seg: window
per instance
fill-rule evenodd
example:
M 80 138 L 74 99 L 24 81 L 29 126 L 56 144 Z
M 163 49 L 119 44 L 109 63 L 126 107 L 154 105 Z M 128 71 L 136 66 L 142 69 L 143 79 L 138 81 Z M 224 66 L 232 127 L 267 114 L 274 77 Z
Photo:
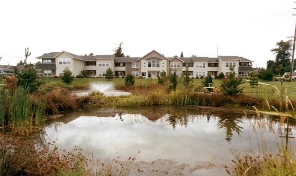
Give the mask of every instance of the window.
M 205 77 L 205 72 L 196 72 L 196 77 L 200 78 L 201 77 Z
M 109 61 L 98 61 L 98 67 L 109 67 L 110 63 L 109 65 Z
M 125 63 L 115 63 L 115 67 L 124 67 L 125 65 Z
M 179 62 L 171 62 L 170 65 L 171 68 L 180 68 L 181 67 L 181 63 Z
M 47 76 L 51 76 L 52 74 L 52 70 L 44 70 L 44 75 Z
M 205 68 L 205 63 L 196 63 L 196 68 Z
M 132 76 L 137 77 L 139 76 L 139 72 L 137 71 L 132 71 Z
M 51 60 L 49 59 L 45 59 L 44 58 L 43 63 L 51 63 Z
M 149 60 L 148 63 L 148 67 L 160 67 L 159 61 L 153 61 Z
M 187 67 L 193 67 L 194 66 L 193 63 L 183 63 L 183 67 L 189 66 Z
M 58 61 L 59 59 L 59 64 L 62 65 L 71 64 L 71 58 L 59 58 Z
M 142 72 L 142 76 L 145 77 L 146 77 L 146 72 Z
M 87 66 L 95 66 L 96 64 L 96 62 L 94 61 L 86 61 L 85 64 Z
M 137 62 L 133 62 L 132 64 L 132 68 L 138 68 L 139 67 L 139 63 Z
M 236 67 L 236 63 L 234 62 L 228 62 L 230 63 L 226 63 L 226 67 Z
M 105 61 L 98 61 L 98 66 L 101 67 L 105 67 Z

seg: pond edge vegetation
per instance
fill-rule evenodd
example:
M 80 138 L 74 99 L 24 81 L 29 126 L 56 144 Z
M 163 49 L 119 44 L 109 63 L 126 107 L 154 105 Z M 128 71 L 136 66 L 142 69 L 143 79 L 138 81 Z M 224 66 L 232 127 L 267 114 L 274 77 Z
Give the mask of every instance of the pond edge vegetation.
M 192 79 L 185 73 L 182 77 L 178 77 L 175 72 L 169 75 L 161 74 L 156 84 L 142 84 L 136 85 L 133 76 L 129 75 L 125 78 L 125 84 L 115 85 L 117 89 L 129 91 L 133 94 L 129 96 L 110 97 L 106 97 L 100 92 L 93 92 L 87 96 L 80 97 L 74 96 L 67 87 L 53 86 L 46 86 L 38 76 L 32 67 L 28 66 L 20 73 L 16 74 L 16 77 L 12 76 L 5 77 L 4 85 L 0 91 L 0 122 L 2 131 L 4 136 L 11 133 L 23 136 L 28 136 L 39 130 L 42 126 L 42 123 L 48 116 L 67 111 L 71 111 L 88 106 L 96 106 L 100 107 L 105 106 L 130 107 L 166 105 L 181 106 L 189 106 L 187 105 L 218 107 L 255 109 L 256 110 L 261 109 L 279 112 L 289 111 L 293 112 L 296 105 L 296 101 L 289 100 L 286 94 L 283 96 L 279 89 L 275 88 L 276 99 L 268 100 L 248 96 L 243 94 L 243 88 L 239 86 L 244 82 L 241 78 L 235 77 L 233 70 L 230 75 L 222 80 L 220 88 L 214 90 L 204 89 L 209 83 L 213 84 L 208 76 L 202 81 L 202 85 L 194 85 Z M 60 160 L 60 152 L 54 146 L 52 151 L 49 146 L 30 151 L 27 155 L 37 155 L 36 160 L 28 160 L 24 161 L 26 165 L 21 168 L 11 164 L 14 162 L 23 162 L 20 160 L 13 160 L 14 154 L 21 154 L 12 152 L 16 151 L 17 144 L 13 145 L 9 147 L 10 140 L 8 136 L 8 141 L 1 143 L 1 171 L 2 175 L 16 174 L 25 173 L 33 175 L 47 174 L 48 175 L 81 175 L 85 175 L 92 174 L 84 167 L 86 159 L 80 152 L 74 152 L 64 156 L 60 163 L 59 168 L 55 168 L 51 171 L 46 171 L 42 168 L 36 167 L 40 170 L 30 170 L 27 165 L 31 163 L 43 161 L 48 157 L 53 157 L 53 159 Z M 268 153 L 263 153 L 259 156 L 241 155 L 236 157 L 231 166 L 225 166 L 226 172 L 232 175 L 258 175 L 263 173 L 262 169 L 268 168 L 276 166 L 282 170 L 275 172 L 295 173 L 294 170 L 290 171 L 288 166 L 287 161 L 294 161 L 293 155 L 286 150 L 280 150 L 276 156 Z M 273 164 L 263 163 L 260 171 L 254 167 L 266 160 Z M 128 175 L 128 170 L 119 170 L 119 174 L 123 171 L 121 175 Z M 110 169 L 101 175 L 107 175 L 112 171 L 112 165 Z M 30 148 L 34 147 L 30 144 L 26 144 Z M 67 69 L 67 76 L 71 75 Z M 246 162 L 241 162 L 244 157 Z M 47 162 L 52 167 L 53 163 Z M 69 85 L 71 81 L 65 83 Z M 7 170 L 8 167 L 13 170 Z

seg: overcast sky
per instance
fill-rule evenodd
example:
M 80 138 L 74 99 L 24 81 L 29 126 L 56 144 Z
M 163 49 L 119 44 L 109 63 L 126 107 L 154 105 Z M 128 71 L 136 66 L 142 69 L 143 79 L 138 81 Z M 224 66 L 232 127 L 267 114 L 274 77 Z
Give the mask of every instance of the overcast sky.
M 113 54 L 115 48 L 123 41 L 123 53 L 132 57 L 140 57 L 154 50 L 169 57 L 179 55 L 183 51 L 185 58 L 194 55 L 198 56 L 213 57 L 224 55 L 241 56 L 254 61 L 254 66 L 266 67 L 266 60 L 272 60 L 276 56 L 270 51 L 281 40 L 287 41 L 294 34 L 295 18 L 292 14 L 296 14 L 296 3 L 291 0 L 163 0 L 74 0 L 52 0 L 48 1 L 32 0 L 8 0 L 10 1 L 0 0 L 0 57 L 2 56 L 0 63 L 14 65 L 24 58 L 25 48 L 29 47 L 31 54 L 28 61 L 34 63 L 38 61 L 36 58 L 44 53 L 66 51 L 79 55 L 92 53 L 97 54 Z

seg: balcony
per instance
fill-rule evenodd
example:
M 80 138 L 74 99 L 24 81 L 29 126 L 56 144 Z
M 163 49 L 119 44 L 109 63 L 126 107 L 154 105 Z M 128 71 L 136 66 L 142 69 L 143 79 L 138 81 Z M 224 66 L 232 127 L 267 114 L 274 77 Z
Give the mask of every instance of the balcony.
M 56 64 L 54 63 L 38 63 L 40 64 L 36 64 L 36 68 L 42 70 L 56 70 Z

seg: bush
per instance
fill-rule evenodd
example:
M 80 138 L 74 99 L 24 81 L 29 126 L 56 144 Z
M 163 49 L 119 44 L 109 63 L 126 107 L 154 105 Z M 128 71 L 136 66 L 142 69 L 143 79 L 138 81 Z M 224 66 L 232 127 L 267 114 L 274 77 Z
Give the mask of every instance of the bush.
M 16 74 L 17 80 L 17 85 L 18 87 L 22 87 L 26 89 L 31 93 L 37 91 L 39 87 L 43 82 L 42 82 L 40 77 L 37 75 L 37 71 L 31 66 L 26 66 L 21 72 L 17 72 Z
M 105 79 L 109 80 L 113 79 L 113 72 L 111 68 L 110 67 L 106 70 Z
M 128 74 L 125 79 L 125 85 L 129 87 L 132 86 L 134 86 L 135 80 L 134 81 L 134 76 L 132 74 Z
M 62 78 L 61 76 L 62 82 L 63 82 L 67 84 L 71 84 L 74 79 L 72 72 L 71 72 L 67 67 L 63 72 Z

